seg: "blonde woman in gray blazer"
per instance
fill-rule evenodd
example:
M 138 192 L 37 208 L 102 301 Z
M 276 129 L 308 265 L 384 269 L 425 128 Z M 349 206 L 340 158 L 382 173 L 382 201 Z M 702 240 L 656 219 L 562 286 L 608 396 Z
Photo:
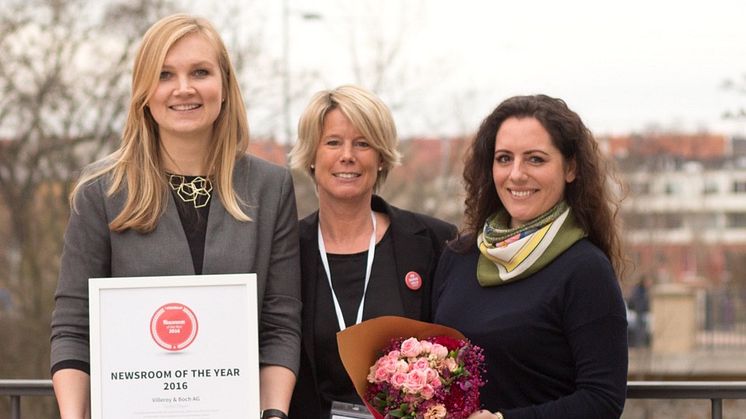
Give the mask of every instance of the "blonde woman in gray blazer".
M 131 100 L 121 145 L 115 152 L 85 169 L 72 194 L 72 214 L 66 232 L 52 322 L 51 361 L 54 386 L 62 418 L 89 418 L 88 278 L 253 272 L 257 274 L 259 322 L 260 402 L 265 418 L 283 417 L 287 411 L 299 364 L 300 330 L 300 282 L 296 208 L 292 180 L 287 169 L 245 154 L 249 139 L 245 107 L 225 46 L 214 28 L 206 20 L 185 15 L 173 15 L 158 21 L 146 32 L 134 64 Z

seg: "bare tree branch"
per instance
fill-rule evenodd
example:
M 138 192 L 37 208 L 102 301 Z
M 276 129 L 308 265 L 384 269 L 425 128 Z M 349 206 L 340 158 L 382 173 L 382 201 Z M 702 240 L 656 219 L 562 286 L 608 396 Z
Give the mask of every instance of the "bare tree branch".
M 722 90 L 729 91 L 739 95 L 746 95 L 746 73 L 743 73 L 740 79 L 725 79 L 721 85 Z M 734 109 L 725 110 L 722 115 L 723 119 L 742 120 L 746 119 L 746 106 L 742 106 Z
M 112 149 L 119 135 L 129 94 L 129 69 L 135 45 L 145 28 L 168 11 L 170 2 L 166 0 L 113 1 L 96 9 L 85 0 L 7 0 L 0 9 L 0 49 L 4 52 L 0 64 L 0 213 L 9 223 L 1 230 L 0 251 L 0 288 L 11 293 L 14 305 L 11 314 L 1 313 L 4 345 L 0 345 L 0 359 L 8 361 L 0 363 L 0 377 L 48 377 L 48 330 L 64 229 L 69 213 L 68 196 L 73 179 L 79 169 Z M 26 411 L 30 417 L 52 417 L 53 407 L 40 402 L 35 411 Z

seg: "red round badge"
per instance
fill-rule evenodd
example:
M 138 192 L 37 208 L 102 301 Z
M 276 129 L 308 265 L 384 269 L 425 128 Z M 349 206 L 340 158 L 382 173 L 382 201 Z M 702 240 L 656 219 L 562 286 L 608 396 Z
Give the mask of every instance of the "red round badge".
M 197 319 L 193 311 L 188 307 L 179 303 L 170 303 L 164 305 L 157 309 L 151 319 L 150 330 L 153 339 L 161 348 L 171 351 L 179 351 L 184 349 L 192 343 L 197 335 L 198 327 Z
M 417 272 L 411 271 L 406 274 L 405 278 L 405 282 L 408 288 L 412 290 L 418 290 L 422 285 L 422 278 Z

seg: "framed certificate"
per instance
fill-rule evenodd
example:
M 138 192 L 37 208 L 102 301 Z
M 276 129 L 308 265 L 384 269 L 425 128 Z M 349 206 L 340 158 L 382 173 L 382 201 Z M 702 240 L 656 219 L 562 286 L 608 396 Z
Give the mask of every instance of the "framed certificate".
M 90 322 L 91 404 L 93 419 L 176 418 L 204 419 L 258 417 L 260 411 L 259 398 L 259 376 L 256 274 L 216 275 L 114 278 L 93 278 L 89 280 Z

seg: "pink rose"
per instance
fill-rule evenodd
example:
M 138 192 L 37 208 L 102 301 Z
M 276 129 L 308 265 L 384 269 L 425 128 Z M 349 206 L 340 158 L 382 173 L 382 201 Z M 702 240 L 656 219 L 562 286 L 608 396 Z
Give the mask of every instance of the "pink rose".
M 397 364 L 398 360 L 390 358 L 387 357 L 380 360 L 379 368 L 384 370 L 385 371 L 390 375 L 397 371 Z
M 388 380 L 391 375 L 390 373 L 386 371 L 386 369 L 379 367 L 375 372 L 374 376 L 375 382 L 383 382 Z
M 431 354 L 432 354 L 438 359 L 443 359 L 447 357 L 449 351 L 448 350 L 445 346 L 438 344 L 434 344 L 431 350 Z
M 402 342 L 401 347 L 401 355 L 405 357 L 414 357 L 418 356 L 421 352 L 421 345 L 419 340 L 415 338 L 409 338 Z
M 396 363 L 396 371 L 402 372 L 405 373 L 409 371 L 410 370 L 410 366 L 408 362 L 404 360 L 398 360 Z
M 433 345 L 430 341 L 425 340 L 421 340 L 423 341 L 420 341 L 422 353 L 430 353 L 432 349 Z
M 407 374 L 406 374 L 402 372 L 396 372 L 390 377 L 389 381 L 393 387 L 397 389 L 401 389 L 405 384 L 407 381 Z
M 427 384 L 425 385 L 424 385 L 420 391 L 421 396 L 426 400 L 428 400 L 432 398 L 435 394 L 435 390 L 434 389 L 431 385 Z
M 419 370 L 413 370 L 406 374 L 406 379 L 403 385 L 404 389 L 410 393 L 414 393 L 418 392 L 426 385 L 427 381 L 427 375 L 425 371 Z
M 413 369 L 425 370 L 430 369 L 430 363 L 428 359 L 424 358 L 418 358 L 414 363 L 412 366 L 412 370 Z
M 435 381 L 440 382 L 439 380 L 439 376 L 438 372 L 434 369 L 430 368 L 428 368 L 425 370 L 427 374 L 427 382 L 429 383 Z

